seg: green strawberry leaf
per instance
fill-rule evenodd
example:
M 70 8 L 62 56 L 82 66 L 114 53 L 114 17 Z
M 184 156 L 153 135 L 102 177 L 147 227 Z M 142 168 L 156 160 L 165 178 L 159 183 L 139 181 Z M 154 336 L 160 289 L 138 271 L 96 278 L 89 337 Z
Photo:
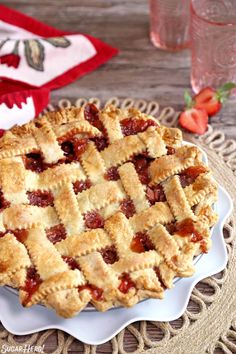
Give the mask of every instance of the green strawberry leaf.
M 219 88 L 216 92 L 216 96 L 219 101 L 219 102 L 223 103 L 230 97 L 231 91 L 232 89 L 236 88 L 236 83 L 230 82 L 228 82 Z
M 194 103 L 193 104 L 193 100 L 191 96 L 188 91 L 185 91 L 184 96 L 184 98 L 186 106 L 187 109 L 191 109 L 192 108 Z

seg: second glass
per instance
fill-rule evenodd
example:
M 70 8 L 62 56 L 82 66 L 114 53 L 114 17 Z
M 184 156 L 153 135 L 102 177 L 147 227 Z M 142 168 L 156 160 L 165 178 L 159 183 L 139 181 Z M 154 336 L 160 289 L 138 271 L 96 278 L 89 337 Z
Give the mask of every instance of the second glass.
M 190 7 L 190 0 L 150 0 L 150 35 L 152 43 L 157 47 L 163 49 L 175 51 L 188 47 L 189 41 L 189 29 Z
M 213 88 L 217 88 L 228 82 L 236 82 L 236 7 L 235 0 L 191 0 L 191 38 L 192 60 L 191 81 L 193 90 L 197 93 L 204 87 L 209 86 Z

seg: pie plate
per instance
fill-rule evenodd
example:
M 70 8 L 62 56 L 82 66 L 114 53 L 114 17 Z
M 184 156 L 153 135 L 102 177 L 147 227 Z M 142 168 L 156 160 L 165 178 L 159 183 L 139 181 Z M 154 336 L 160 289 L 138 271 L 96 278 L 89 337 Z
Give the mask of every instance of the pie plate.
M 208 254 L 197 257 L 195 264 L 196 272 L 192 277 L 186 278 L 176 279 L 174 289 L 166 290 L 164 300 L 152 299 L 144 301 L 131 308 L 115 308 L 103 313 L 95 311 L 83 311 L 77 316 L 71 319 L 64 319 L 59 317 L 53 312 L 42 306 L 38 305 L 32 307 L 28 309 L 23 308 L 20 304 L 16 295 L 5 288 L 0 288 L 0 320 L 5 328 L 10 332 L 16 335 L 25 335 L 48 329 L 60 329 L 73 336 L 84 343 L 95 345 L 101 344 L 109 340 L 125 327 L 131 323 L 142 320 L 157 321 L 171 321 L 180 317 L 184 312 L 187 306 L 192 290 L 197 282 L 205 278 L 219 272 L 225 268 L 227 261 L 227 253 L 223 235 L 223 227 L 226 220 L 232 212 L 233 206 L 233 202 L 225 189 L 219 186 L 218 190 L 219 196 L 218 201 L 215 206 L 216 211 L 219 215 L 219 219 L 217 223 L 212 229 L 212 246 Z M 203 151 L 203 159 L 207 164 L 207 156 Z

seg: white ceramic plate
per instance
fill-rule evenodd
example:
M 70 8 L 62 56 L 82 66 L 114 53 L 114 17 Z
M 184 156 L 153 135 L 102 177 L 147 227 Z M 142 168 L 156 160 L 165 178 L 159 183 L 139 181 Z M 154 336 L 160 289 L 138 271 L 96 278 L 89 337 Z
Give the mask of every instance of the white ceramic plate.
M 180 317 L 186 309 L 192 290 L 196 283 L 205 278 L 219 272 L 225 268 L 227 261 L 227 253 L 223 235 L 223 227 L 226 220 L 231 213 L 233 208 L 233 204 L 231 198 L 223 188 L 219 186 L 219 198 L 215 207 L 216 211 L 219 215 L 219 220 L 212 230 L 212 247 L 207 255 L 205 254 L 199 258 L 195 266 L 196 270 L 195 274 L 189 278 L 182 278 L 177 281 L 173 289 L 165 291 L 165 298 L 162 300 L 152 299 L 141 302 L 130 309 L 123 308 L 113 309 L 104 313 L 94 311 L 90 312 L 84 311 L 74 318 L 66 320 L 57 316 L 53 311 L 38 305 L 28 309 L 23 308 L 19 303 L 18 298 L 8 290 L 4 288 L 0 288 L 0 320 L 5 328 L 10 332 L 17 335 L 24 335 L 48 329 L 60 329 L 64 331 L 85 343 L 96 345 L 101 344 L 109 340 L 129 324 L 139 320 L 162 321 L 171 321 Z M 204 161 L 207 162 L 206 154 L 204 152 Z

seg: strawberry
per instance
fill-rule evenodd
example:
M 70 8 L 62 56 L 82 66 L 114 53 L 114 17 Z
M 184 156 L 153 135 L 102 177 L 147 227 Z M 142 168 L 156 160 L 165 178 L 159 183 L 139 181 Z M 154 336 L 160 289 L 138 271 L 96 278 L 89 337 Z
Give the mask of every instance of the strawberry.
M 181 113 L 179 120 L 179 123 L 182 127 L 191 132 L 201 135 L 205 133 L 207 129 L 208 120 L 208 116 L 206 111 L 202 109 L 190 108 L 192 109 L 188 109 Z
M 186 107 L 185 111 L 181 113 L 179 119 L 179 123 L 182 127 L 191 132 L 201 135 L 205 133 L 207 129 L 208 119 L 209 121 L 208 115 L 205 109 L 197 108 L 194 107 L 194 102 L 188 92 L 185 92 L 185 95 L 184 95 L 186 103 Z
M 230 95 L 232 89 L 236 88 L 236 84 L 230 82 L 228 83 L 227 83 L 221 87 L 219 89 L 215 90 L 209 87 L 205 88 L 198 93 L 194 98 L 195 103 L 194 107 L 198 109 L 198 108 L 206 110 L 209 116 L 215 115 L 222 107 L 222 105 L 227 99 Z

